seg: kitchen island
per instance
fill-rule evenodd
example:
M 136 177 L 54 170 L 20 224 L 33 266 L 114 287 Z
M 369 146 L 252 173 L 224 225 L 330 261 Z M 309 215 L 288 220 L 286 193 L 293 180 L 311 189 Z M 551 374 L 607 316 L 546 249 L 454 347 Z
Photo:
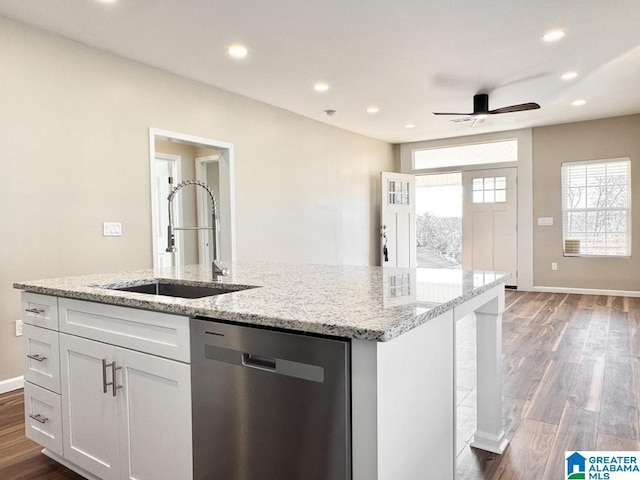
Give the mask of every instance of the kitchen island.
M 116 290 L 120 288 L 147 283 L 151 280 L 189 285 L 211 285 L 210 266 L 189 266 L 184 268 L 74 277 L 15 283 L 14 287 L 36 296 L 32 302 L 55 300 L 56 318 L 61 333 L 96 339 L 82 332 L 100 330 L 100 342 L 119 346 L 119 338 L 127 338 L 126 348 L 188 363 L 190 355 L 184 353 L 184 332 L 176 331 L 174 339 L 166 324 L 153 327 L 162 330 L 149 351 L 141 345 L 140 335 L 131 330 L 135 315 L 152 317 L 152 311 L 176 319 L 194 317 L 215 319 L 238 324 L 343 338 L 350 341 L 351 433 L 352 478 L 356 480 L 433 478 L 453 480 L 455 473 L 455 323 L 461 318 L 474 313 L 477 319 L 478 425 L 472 446 L 502 454 L 507 444 L 502 426 L 501 317 L 504 307 L 504 283 L 508 276 L 496 272 L 340 266 L 248 263 L 231 264 L 231 274 L 218 280 L 216 284 L 238 291 L 203 298 L 187 299 Z M 104 323 L 115 307 L 128 321 L 119 323 L 127 334 L 117 336 L 114 327 Z M 25 322 L 38 325 L 38 312 L 46 309 L 33 306 L 23 298 Z M 127 389 L 127 384 L 116 386 L 118 380 L 107 382 L 104 366 L 103 383 L 110 383 L 115 397 L 117 388 Z M 95 311 L 74 318 L 74 312 L 96 304 Z M 66 449 L 50 455 L 61 461 L 66 457 Z M 129 478 L 99 474 L 92 478 Z M 115 378 L 117 368 L 114 362 L 110 372 Z M 139 325 L 151 325 L 152 320 L 145 320 Z M 155 334 L 150 327 L 144 333 Z

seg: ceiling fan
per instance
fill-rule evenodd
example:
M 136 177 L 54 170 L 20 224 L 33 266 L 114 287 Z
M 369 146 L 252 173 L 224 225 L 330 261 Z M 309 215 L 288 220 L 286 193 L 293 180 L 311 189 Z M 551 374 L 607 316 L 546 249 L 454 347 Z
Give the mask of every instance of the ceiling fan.
M 492 110 L 489 110 L 488 102 L 489 98 L 488 94 L 476 94 L 473 98 L 473 113 L 467 113 L 433 112 L 434 115 L 448 115 L 463 116 L 468 117 L 463 119 L 454 119 L 453 122 L 460 122 L 467 121 L 482 122 L 490 115 L 508 113 L 530 110 L 539 109 L 540 105 L 532 102 L 504 107 Z

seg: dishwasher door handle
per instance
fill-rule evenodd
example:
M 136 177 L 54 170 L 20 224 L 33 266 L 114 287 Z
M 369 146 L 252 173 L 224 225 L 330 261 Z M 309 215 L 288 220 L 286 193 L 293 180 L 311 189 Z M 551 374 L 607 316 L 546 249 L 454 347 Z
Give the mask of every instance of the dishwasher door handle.
M 270 371 L 276 371 L 276 359 L 271 357 L 260 356 L 246 353 L 242 353 L 242 364 L 245 366 L 258 369 Z

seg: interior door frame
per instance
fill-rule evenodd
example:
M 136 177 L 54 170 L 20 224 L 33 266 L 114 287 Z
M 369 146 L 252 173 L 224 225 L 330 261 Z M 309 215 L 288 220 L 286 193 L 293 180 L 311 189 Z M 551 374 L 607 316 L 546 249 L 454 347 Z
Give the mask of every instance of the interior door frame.
M 208 225 L 211 208 L 208 195 L 203 189 L 199 189 L 196 198 L 198 226 Z M 216 154 L 203 157 L 199 157 L 195 159 L 195 169 L 196 179 L 207 184 L 207 165 L 211 163 L 216 163 L 220 164 L 220 154 Z M 200 263 L 209 263 L 213 260 L 210 258 L 210 251 L 207 244 L 207 236 L 209 232 L 205 230 L 200 230 L 198 236 L 198 258 Z M 220 182 L 220 173 L 219 175 L 219 184 Z
M 149 140 L 150 178 L 153 176 L 152 171 L 156 155 L 155 146 L 156 139 L 174 141 L 201 146 L 217 150 L 220 155 L 220 162 L 224 163 L 225 178 L 221 178 L 220 183 L 225 185 L 224 196 L 220 202 L 225 204 L 228 217 L 227 228 L 220 232 L 221 244 L 226 245 L 226 251 L 222 250 L 222 260 L 234 262 L 236 258 L 235 211 L 235 187 L 234 164 L 234 147 L 232 143 L 156 128 L 149 128 Z M 160 246 L 156 245 L 154 215 L 152 215 L 152 245 L 153 267 L 157 268 L 156 250 Z M 152 190 L 152 203 L 154 192 Z
M 154 268 L 158 267 L 157 262 L 158 249 L 162 249 L 163 245 L 157 245 L 156 228 L 161 221 L 158 215 L 159 209 L 165 207 L 162 205 L 157 205 L 158 195 L 156 184 L 152 179 L 151 183 L 152 215 L 152 224 L 153 260 Z M 176 155 L 163 153 L 155 153 L 151 167 L 152 177 L 157 160 L 161 160 L 173 163 L 174 167 L 173 183 L 175 184 L 182 181 L 182 159 L 180 155 Z M 177 225 L 182 225 L 182 217 L 181 198 L 175 198 L 173 214 Z M 184 266 L 184 250 L 182 247 L 182 235 L 175 235 L 176 248 L 178 255 L 178 263 Z

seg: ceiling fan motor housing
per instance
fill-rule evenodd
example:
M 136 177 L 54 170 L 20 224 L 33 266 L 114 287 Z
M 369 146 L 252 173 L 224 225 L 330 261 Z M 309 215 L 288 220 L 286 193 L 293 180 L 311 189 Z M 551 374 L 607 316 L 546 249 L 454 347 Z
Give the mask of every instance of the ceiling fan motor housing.
M 488 102 L 489 98 L 488 94 L 476 94 L 473 98 L 474 105 L 473 106 L 473 113 L 476 114 L 480 113 L 485 114 L 489 112 Z

